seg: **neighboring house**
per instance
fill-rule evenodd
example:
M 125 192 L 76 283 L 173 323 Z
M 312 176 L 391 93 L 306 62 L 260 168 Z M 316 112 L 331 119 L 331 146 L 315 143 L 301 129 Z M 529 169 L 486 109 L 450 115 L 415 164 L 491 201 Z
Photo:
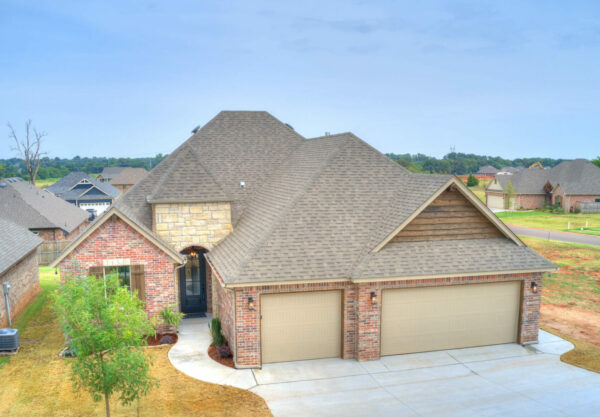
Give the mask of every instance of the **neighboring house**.
M 498 169 L 492 166 L 488 165 L 480 168 L 475 175 L 477 176 L 486 177 L 492 177 L 498 173 L 499 171 Z
M 87 211 L 95 216 L 98 216 L 105 212 L 121 194 L 120 190 L 109 184 L 100 182 L 83 172 L 72 172 L 57 182 L 45 189 L 58 197 Z
M 110 180 L 110 184 L 121 191 L 121 193 L 124 193 L 134 185 L 146 176 L 149 173 L 143 168 L 136 168 L 126 167 L 121 170 L 117 175 Z
M 105 167 L 101 173 L 96 177 L 97 180 L 101 182 L 109 182 L 124 169 L 126 168 L 124 167 Z
M 185 313 L 211 312 L 220 318 L 237 367 L 260 367 L 263 363 L 332 357 L 353 358 L 364 362 L 385 355 L 515 342 L 530 343 L 537 341 L 542 274 L 556 267 L 527 247 L 455 176 L 411 173 L 350 133 L 307 139 L 266 112 L 235 112 L 221 112 L 166 158 L 64 251 L 52 266 L 60 266 L 63 274 L 87 273 L 98 275 L 117 269 L 127 284 L 141 295 L 150 316 L 156 316 L 164 306 L 174 305 Z
M 0 217 L 0 328 L 7 326 L 9 322 L 5 296 L 3 290 L 5 282 L 10 284 L 9 297 L 11 319 L 20 313 L 39 291 L 39 273 L 37 255 L 37 247 L 42 243 L 42 239 L 32 233 L 26 228 Z
M 38 188 L 19 178 L 8 178 L 0 180 L 0 217 L 18 224 L 32 231 L 45 241 L 58 241 L 72 239 L 79 235 L 88 223 L 89 214 L 46 191 Z
M 488 185 L 486 189 L 486 205 L 491 208 L 505 208 L 506 196 L 506 186 L 509 180 L 515 189 L 515 194 L 509 203 L 510 208 L 536 209 L 549 205 L 557 204 L 567 212 L 574 212 L 580 202 L 600 202 L 600 168 L 585 159 L 577 159 L 572 161 L 565 161 L 549 169 L 540 169 L 534 168 L 525 170 L 510 176 L 496 176 Z

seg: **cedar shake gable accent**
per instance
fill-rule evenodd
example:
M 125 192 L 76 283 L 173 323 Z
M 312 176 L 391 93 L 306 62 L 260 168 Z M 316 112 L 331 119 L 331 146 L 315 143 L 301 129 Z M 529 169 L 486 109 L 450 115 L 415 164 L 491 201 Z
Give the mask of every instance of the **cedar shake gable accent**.
M 375 254 L 391 241 L 405 241 L 450 239 L 459 239 L 505 237 L 511 240 L 518 246 L 524 246 L 523 242 L 484 204 L 456 177 L 452 177 L 449 181 L 428 198 L 420 207 L 409 216 L 382 241 L 372 250 Z M 464 219 L 473 220 L 477 226 L 483 226 L 483 230 L 474 228 L 472 233 L 468 231 L 469 227 L 456 226 L 452 224 L 460 224 Z M 426 226 L 428 219 L 434 219 L 445 224 L 446 231 Z M 460 232 L 452 234 L 451 230 L 457 230 Z M 424 231 L 418 234 L 417 230 Z M 430 239 L 429 236 L 436 238 Z

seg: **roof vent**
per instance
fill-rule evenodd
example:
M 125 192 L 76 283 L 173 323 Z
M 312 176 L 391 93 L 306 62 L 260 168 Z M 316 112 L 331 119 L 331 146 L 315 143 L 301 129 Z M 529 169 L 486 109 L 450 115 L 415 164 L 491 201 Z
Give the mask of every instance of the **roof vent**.
M 293 130 L 295 130 L 290 124 L 286 123 L 285 124 L 286 126 Z
M 325 134 L 325 136 L 330 136 L 330 132 L 326 131 Z
M 199 125 L 197 126 L 193 129 L 191 131 L 192 134 L 195 134 L 200 130 L 201 126 L 202 125 Z
M 245 181 L 240 181 L 240 188 L 245 188 L 246 184 L 245 185 Z

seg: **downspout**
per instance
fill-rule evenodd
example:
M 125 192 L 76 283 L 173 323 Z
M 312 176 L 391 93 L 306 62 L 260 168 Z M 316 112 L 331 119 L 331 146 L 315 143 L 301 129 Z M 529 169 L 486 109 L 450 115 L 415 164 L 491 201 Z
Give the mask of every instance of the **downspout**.
M 5 295 L 6 307 L 8 315 L 9 327 L 12 327 L 12 323 L 10 307 L 9 294 L 10 287 L 10 283 L 6 281 L 3 285 L 4 295 Z
M 181 294 L 181 290 L 178 277 L 178 270 L 183 267 L 187 264 L 188 258 L 184 256 L 184 261 L 181 265 L 174 267 L 174 278 L 176 281 L 176 285 L 179 290 L 176 296 L 179 302 L 178 305 L 180 309 L 179 313 L 180 311 L 181 313 L 181 300 L 180 298 Z

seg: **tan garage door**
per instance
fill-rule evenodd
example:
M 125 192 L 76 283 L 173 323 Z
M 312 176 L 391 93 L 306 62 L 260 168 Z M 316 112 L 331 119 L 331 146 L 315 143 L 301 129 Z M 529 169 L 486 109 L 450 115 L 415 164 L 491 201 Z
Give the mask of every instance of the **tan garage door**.
M 489 208 L 500 209 L 504 209 L 504 199 L 502 196 L 488 195 L 487 198 L 487 204 Z
M 319 291 L 314 292 L 271 294 L 261 296 L 261 328 L 262 362 L 265 363 L 335 357 L 341 356 L 342 334 L 342 296 L 341 291 Z
M 459 285 L 437 287 L 384 290 L 382 298 L 381 355 L 388 355 L 516 342 L 517 340 L 521 282 L 512 282 Z

